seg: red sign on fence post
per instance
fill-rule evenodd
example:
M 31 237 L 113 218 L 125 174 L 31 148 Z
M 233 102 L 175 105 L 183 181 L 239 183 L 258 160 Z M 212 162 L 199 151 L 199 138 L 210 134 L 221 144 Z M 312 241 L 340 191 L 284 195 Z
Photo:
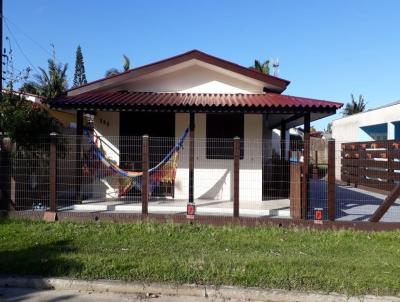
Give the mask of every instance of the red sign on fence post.
M 314 223 L 317 224 L 323 224 L 323 208 L 314 208 Z
M 195 204 L 193 203 L 188 203 L 187 206 L 187 219 L 192 219 L 192 221 L 195 217 Z

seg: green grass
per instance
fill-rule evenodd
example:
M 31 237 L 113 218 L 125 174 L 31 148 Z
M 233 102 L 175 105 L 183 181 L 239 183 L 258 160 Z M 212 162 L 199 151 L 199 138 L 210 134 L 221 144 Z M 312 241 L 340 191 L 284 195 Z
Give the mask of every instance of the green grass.
M 48 223 L 6 219 L 0 221 L 0 273 L 8 274 L 75 277 L 86 279 L 119 279 L 141 281 L 230 285 L 303 290 L 315 290 L 327 292 L 339 292 L 351 295 L 366 294 L 387 294 L 398 295 L 400 291 L 400 232 L 387 232 L 373 233 L 350 231 L 324 231 L 297 229 L 229 226 L 221 227 L 194 225 L 142 223 L 125 224 L 109 223 L 87 223 L 83 224 L 67 222 Z

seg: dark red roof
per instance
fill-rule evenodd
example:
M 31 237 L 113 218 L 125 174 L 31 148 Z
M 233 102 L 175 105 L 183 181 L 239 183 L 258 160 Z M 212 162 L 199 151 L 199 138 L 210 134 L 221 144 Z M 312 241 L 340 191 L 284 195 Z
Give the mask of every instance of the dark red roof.
M 195 59 L 226 69 L 269 84 L 278 87 L 277 91 L 283 92 L 290 83 L 290 81 L 274 76 L 261 73 L 261 72 L 248 68 L 226 60 L 219 58 L 197 50 L 192 50 L 182 54 L 136 68 L 112 76 L 99 79 L 78 87 L 70 89 L 70 91 L 76 90 L 86 86 L 101 82 L 105 82 L 108 80 L 116 78 L 123 78 L 127 75 L 131 77 L 141 76 L 145 74 L 150 73 L 165 68 L 190 60 Z
M 202 93 L 166 93 L 144 92 L 90 92 L 72 96 L 63 96 L 49 102 L 50 106 L 54 108 L 95 109 L 128 110 L 135 110 L 143 108 L 177 108 L 181 109 L 186 108 L 212 108 L 216 109 L 221 108 L 227 108 L 238 109 L 243 108 L 264 109 L 309 109 L 334 111 L 340 108 L 343 104 L 335 102 L 271 93 L 249 94 L 224 94 Z

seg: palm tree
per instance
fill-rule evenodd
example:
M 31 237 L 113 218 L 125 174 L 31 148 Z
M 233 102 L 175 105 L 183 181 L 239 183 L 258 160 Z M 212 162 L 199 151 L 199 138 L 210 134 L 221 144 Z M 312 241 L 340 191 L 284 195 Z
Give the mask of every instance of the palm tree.
M 360 94 L 358 98 L 358 101 L 356 101 L 354 96 L 355 95 L 351 94 L 351 102 L 347 103 L 345 107 L 342 112 L 343 116 L 347 116 L 355 114 L 361 112 L 365 111 L 366 107 L 366 103 L 363 96 Z
M 47 99 L 55 98 L 59 96 L 68 89 L 67 76 L 66 71 L 67 73 L 68 64 L 57 64 L 54 59 L 48 59 L 48 71 L 40 67 L 39 68 L 40 73 L 35 76 L 38 94 L 43 97 Z
M 130 59 L 125 55 L 123 55 L 123 61 L 124 59 L 123 66 L 123 70 L 121 70 L 121 71 L 116 68 L 110 68 L 110 69 L 106 71 L 105 76 L 108 77 L 116 75 L 122 72 L 128 71 L 130 68 Z
M 254 63 L 254 65 L 249 67 L 249 68 L 260 72 L 268 75 L 270 72 L 269 64 L 270 62 L 271 61 L 267 60 L 262 63 L 258 60 L 255 60 Z
M 128 71 L 130 68 L 130 59 L 125 55 L 123 55 L 124 62 L 123 66 L 123 70 L 126 71 Z

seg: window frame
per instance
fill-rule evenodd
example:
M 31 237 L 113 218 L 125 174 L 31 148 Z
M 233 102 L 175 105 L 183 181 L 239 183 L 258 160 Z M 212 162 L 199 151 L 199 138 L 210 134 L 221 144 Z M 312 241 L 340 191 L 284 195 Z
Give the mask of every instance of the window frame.
M 244 113 L 206 113 L 206 159 L 217 160 L 234 160 L 234 154 L 233 147 L 234 145 L 233 138 L 237 136 L 240 137 L 240 160 L 244 159 Z M 221 127 L 221 125 L 228 125 L 228 127 Z

